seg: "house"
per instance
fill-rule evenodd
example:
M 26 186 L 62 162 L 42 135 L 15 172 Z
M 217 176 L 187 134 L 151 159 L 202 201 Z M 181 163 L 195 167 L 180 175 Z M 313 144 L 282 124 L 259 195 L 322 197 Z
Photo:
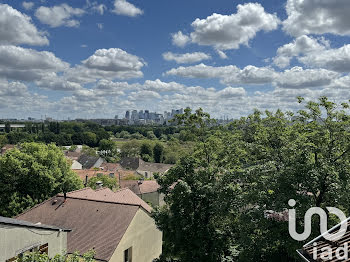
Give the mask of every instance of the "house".
M 96 252 L 95 259 L 99 261 L 121 262 L 130 261 L 151 261 L 159 256 L 162 251 L 162 232 L 158 230 L 153 219 L 150 214 L 151 207 L 127 188 L 114 192 L 106 188 L 94 191 L 90 187 L 65 194 L 59 194 L 27 211 L 17 217 L 18 219 L 34 223 L 40 222 L 73 229 L 68 233 L 67 248 L 67 252 L 70 253 L 77 251 L 84 253 L 93 248 Z
M 341 238 L 337 240 L 329 240 L 325 239 L 323 234 L 317 237 L 304 245 L 301 249 L 297 250 L 297 252 L 302 259 L 302 261 L 312 262 L 327 261 L 333 262 L 338 261 L 349 261 L 347 257 L 348 256 L 350 257 L 349 251 L 350 241 L 350 231 L 349 233 L 350 225 L 350 217 L 348 219 L 340 223 L 327 231 L 327 233 L 332 234 L 339 232 L 341 224 L 346 223 L 347 225 L 347 230 Z
M 78 159 L 77 161 L 81 164 L 83 169 L 98 168 L 99 168 L 104 161 L 101 157 L 97 156 L 83 155 L 81 155 Z
M 163 174 L 167 172 L 170 168 L 174 166 L 174 165 L 169 164 L 157 163 L 146 162 L 139 158 L 126 157 L 121 160 L 120 163 L 123 168 L 129 169 L 136 170 L 137 173 L 145 177 L 146 178 L 153 178 L 153 174 L 156 173 L 161 173 Z
M 151 203 L 151 205 L 155 207 L 157 206 L 161 206 L 165 204 L 164 199 L 164 195 L 158 192 L 159 187 L 161 186 L 154 180 L 143 180 L 145 181 L 139 180 L 140 181 L 134 180 L 121 180 L 120 183 L 120 187 L 123 188 L 128 188 L 147 203 Z
M 75 160 L 72 161 L 71 169 L 76 170 L 82 170 L 83 168 L 82 164 Z
M 6 153 L 8 151 L 16 147 L 14 146 L 16 145 L 7 144 L 5 145 L 1 148 L 1 150 L 0 154 L 2 155 Z
M 37 251 L 48 254 L 50 258 L 54 257 L 56 254 L 60 254 L 64 255 L 67 248 L 67 233 L 71 231 L 71 230 L 59 227 L 40 224 L 35 224 L 20 220 L 2 217 L 0 217 L 0 261 L 12 262 L 17 260 L 19 258 L 26 252 Z

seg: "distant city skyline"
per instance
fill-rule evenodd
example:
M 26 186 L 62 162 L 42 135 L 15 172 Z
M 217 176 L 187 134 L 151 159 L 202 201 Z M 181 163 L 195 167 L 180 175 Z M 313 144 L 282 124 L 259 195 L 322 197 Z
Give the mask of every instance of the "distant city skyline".
M 171 108 L 201 108 L 216 118 L 237 118 L 248 115 L 256 109 L 273 111 L 278 109 L 295 111 L 301 108 L 295 97 L 301 96 L 314 101 L 321 96 L 328 96 L 334 103 L 346 102 L 350 96 L 350 22 L 348 18 L 350 10 L 350 1 L 325 1 L 271 0 L 250 1 L 226 0 L 216 1 L 208 0 L 150 1 L 128 0 L 121 0 L 91 1 L 82 0 L 70 1 L 51 0 L 47 1 L 34 1 L 4 0 L 0 4 L 0 118 L 40 118 L 45 115 L 54 119 L 99 118 L 112 118 L 116 115 L 122 116 L 126 110 L 148 110 L 152 112 L 163 112 Z

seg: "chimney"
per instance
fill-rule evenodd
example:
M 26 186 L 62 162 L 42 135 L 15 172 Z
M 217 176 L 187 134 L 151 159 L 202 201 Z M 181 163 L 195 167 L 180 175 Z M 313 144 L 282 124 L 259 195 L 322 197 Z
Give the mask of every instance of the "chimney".
M 104 186 L 103 185 L 102 181 L 97 181 L 96 184 L 96 189 L 100 189 Z

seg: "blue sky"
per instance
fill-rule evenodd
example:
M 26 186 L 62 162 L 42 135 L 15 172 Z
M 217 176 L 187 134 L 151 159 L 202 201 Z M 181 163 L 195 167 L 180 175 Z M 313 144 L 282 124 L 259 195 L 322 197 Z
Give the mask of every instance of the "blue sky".
M 0 1 L 0 109 L 0 118 L 12 117 L 19 118 L 49 116 L 61 119 L 84 117 L 89 118 L 122 116 L 126 110 L 147 109 L 160 112 L 181 107 L 202 108 L 217 118 L 226 116 L 235 118 L 249 114 L 256 108 L 263 110 L 298 110 L 295 97 L 300 95 L 313 100 L 324 94 L 337 103 L 349 100 L 350 76 L 350 21 L 348 17 L 350 1 L 300 0 L 230 1 L 226 0 L 214 1 L 205 0 L 169 1 L 160 0 L 150 1 L 133 0 L 77 1 Z

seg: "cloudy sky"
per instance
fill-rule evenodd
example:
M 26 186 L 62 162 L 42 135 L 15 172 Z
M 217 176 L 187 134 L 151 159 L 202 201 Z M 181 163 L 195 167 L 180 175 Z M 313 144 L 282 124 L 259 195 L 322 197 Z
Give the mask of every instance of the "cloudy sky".
M 176 1 L 164 0 L 143 1 L 139 0 L 118 0 L 32 1 L 0 0 L 0 118 L 19 118 L 49 116 L 60 119 L 75 118 L 109 118 L 115 115 L 121 116 L 129 109 L 147 109 L 159 112 L 181 107 L 202 108 L 215 117 L 237 117 L 249 114 L 256 108 L 263 109 L 297 110 L 296 95 L 311 99 L 326 95 L 334 102 L 343 102 L 350 99 L 350 0 L 263 0 L 254 2 L 233 0 L 180 0 Z

